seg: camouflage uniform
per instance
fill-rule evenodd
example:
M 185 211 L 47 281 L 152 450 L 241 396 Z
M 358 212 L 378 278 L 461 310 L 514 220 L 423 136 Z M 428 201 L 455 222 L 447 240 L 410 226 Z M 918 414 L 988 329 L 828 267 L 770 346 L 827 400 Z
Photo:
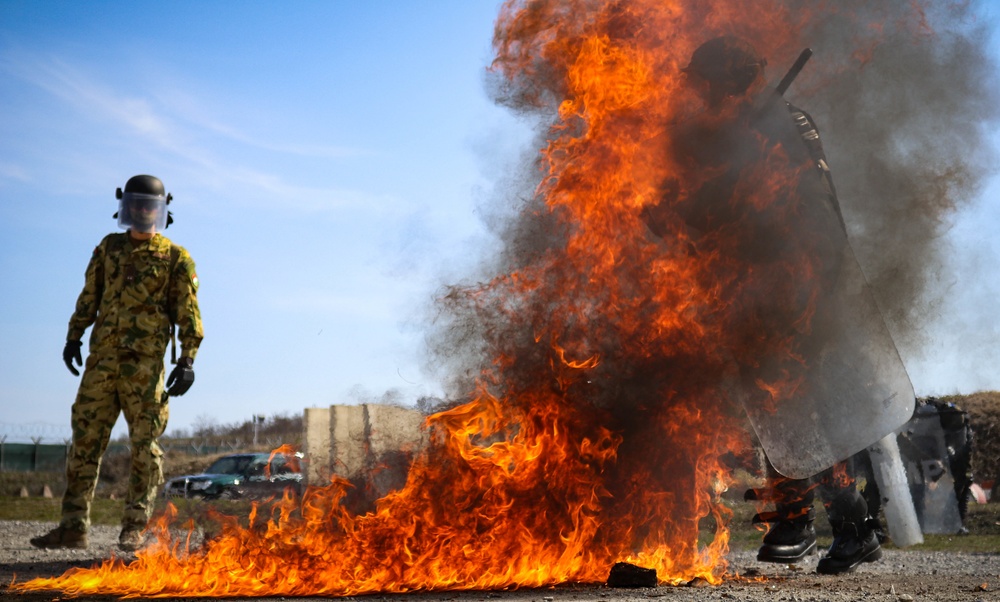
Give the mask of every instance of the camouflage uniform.
M 80 341 L 86 329 L 93 325 L 85 369 L 72 412 L 73 442 L 67 464 L 67 489 L 63 497 L 61 527 L 86 532 L 101 460 L 119 413 L 125 413 L 131 444 L 131 468 L 122 526 L 144 528 L 151 514 L 157 488 L 162 481 L 162 451 L 156 440 L 165 431 L 168 415 L 168 399 L 164 389 L 164 355 L 171 336 L 171 324 L 176 324 L 183 357 L 194 359 L 204 334 L 196 294 L 198 283 L 194 262 L 186 250 L 159 234 L 147 241 L 133 241 L 127 232 L 107 235 L 95 249 L 86 272 L 86 282 L 69 325 L 67 340 Z

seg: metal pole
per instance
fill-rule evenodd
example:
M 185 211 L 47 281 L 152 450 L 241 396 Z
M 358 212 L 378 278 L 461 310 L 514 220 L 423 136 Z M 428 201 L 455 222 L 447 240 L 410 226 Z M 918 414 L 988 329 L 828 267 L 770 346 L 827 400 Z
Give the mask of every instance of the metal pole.
M 253 445 L 255 448 L 258 444 L 259 425 L 263 423 L 265 418 L 265 415 L 255 415 L 252 417 L 253 421 Z
M 34 444 L 32 459 L 32 463 L 31 472 L 37 472 L 38 457 L 40 441 L 42 440 L 42 437 L 31 437 Z

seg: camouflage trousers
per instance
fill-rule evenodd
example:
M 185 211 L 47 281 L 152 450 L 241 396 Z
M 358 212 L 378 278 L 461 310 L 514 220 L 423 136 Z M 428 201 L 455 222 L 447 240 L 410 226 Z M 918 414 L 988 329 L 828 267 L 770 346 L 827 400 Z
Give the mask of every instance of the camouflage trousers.
M 113 428 L 120 414 L 124 414 L 128 425 L 131 450 L 131 463 L 122 527 L 144 527 L 151 516 L 158 486 L 163 482 L 162 465 L 163 452 L 157 441 L 166 428 L 168 413 L 167 397 L 164 392 L 164 367 L 162 358 L 148 358 L 129 352 L 89 354 L 71 415 L 73 439 L 67 463 L 67 488 L 63 498 L 61 525 L 66 528 L 86 531 L 90 524 L 90 509 L 97 483 L 101 460 L 107 448 Z

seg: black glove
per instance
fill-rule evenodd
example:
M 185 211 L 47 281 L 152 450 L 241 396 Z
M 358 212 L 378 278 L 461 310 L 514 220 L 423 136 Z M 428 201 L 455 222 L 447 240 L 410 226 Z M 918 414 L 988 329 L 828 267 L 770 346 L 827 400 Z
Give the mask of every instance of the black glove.
M 81 341 L 68 340 L 63 351 L 63 358 L 64 362 L 73 375 L 79 376 L 79 372 L 73 365 L 74 360 L 78 366 L 82 366 L 83 362 L 81 353 L 82 343 Z
M 183 357 L 178 360 L 177 364 L 168 377 L 166 383 L 168 396 L 180 396 L 187 392 L 195 380 L 195 375 L 192 367 L 193 363 L 193 359 L 189 357 Z

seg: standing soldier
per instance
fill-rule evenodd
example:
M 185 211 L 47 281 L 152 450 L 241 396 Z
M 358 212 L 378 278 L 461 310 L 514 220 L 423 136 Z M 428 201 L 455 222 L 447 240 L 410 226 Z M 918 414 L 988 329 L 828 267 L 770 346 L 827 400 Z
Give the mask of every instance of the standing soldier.
M 151 515 L 157 488 L 162 481 L 162 451 L 156 440 L 166 428 L 168 416 L 168 396 L 184 395 L 194 381 L 193 361 L 204 334 L 196 295 L 198 280 L 191 255 L 159 233 L 173 221 L 166 208 L 172 198 L 157 177 L 137 174 L 115 193 L 119 200 L 118 225 L 127 232 L 107 235 L 97 246 L 87 268 L 85 285 L 71 317 L 62 359 L 73 375 L 80 375 L 74 364 L 82 365 L 82 335 L 93 324 L 84 374 L 71 413 L 73 440 L 67 463 L 67 481 L 59 527 L 30 541 L 38 548 L 88 548 L 89 515 L 102 459 L 119 414 L 125 413 L 131 444 L 131 468 L 118 547 L 129 552 L 141 546 L 145 526 Z M 164 385 L 164 356 L 169 341 L 173 357 L 177 354 L 173 344 L 175 327 L 183 349 Z
M 817 343 L 799 322 L 810 294 L 817 295 L 817 314 L 830 308 L 819 304 L 829 297 L 839 275 L 846 230 L 816 126 L 809 115 L 764 89 L 764 60 L 748 42 L 729 35 L 712 39 L 697 48 L 684 72 L 690 87 L 704 105 L 703 112 L 684 124 L 679 124 L 672 145 L 691 173 L 683 185 L 672 183 L 664 188 L 669 195 L 685 189 L 686 197 L 666 197 L 663 204 L 678 207 L 695 245 L 701 244 L 707 252 L 724 253 L 762 273 L 796 250 L 815 258 L 809 273 L 812 278 L 781 289 L 777 278 L 766 287 L 740 284 L 740 291 L 733 305 L 741 304 L 746 313 L 731 329 L 736 333 L 734 346 L 742 356 L 736 360 L 749 392 L 762 396 L 756 384 L 764 370 L 762 345 L 784 337 L 797 342 L 796 359 Z M 863 562 L 877 561 L 882 553 L 867 503 L 857 490 L 850 463 L 842 461 L 809 479 L 785 479 L 769 469 L 768 499 L 776 502 L 777 512 L 760 514 L 755 520 L 772 524 L 757 555 L 759 561 L 795 563 L 816 549 L 813 502 L 814 490 L 818 489 L 834 534 L 833 544 L 817 566 L 818 573 L 835 574 L 852 571 Z M 794 228 L 784 233 L 773 225 L 786 223 L 752 205 L 757 185 L 743 177 L 776 156 L 787 157 L 787 164 L 773 163 L 782 181 L 794 182 L 787 190 L 766 193 L 787 195 L 772 204 L 794 208 L 784 210 L 795 217 Z M 747 239 L 734 246 L 714 242 L 713 233 L 732 231 L 738 222 Z M 656 206 L 647 210 L 646 219 L 651 231 L 662 238 L 665 211 Z M 821 318 L 813 317 L 809 327 L 816 331 Z M 782 152 L 770 154 L 779 144 Z M 762 403 L 750 397 L 749 405 Z

